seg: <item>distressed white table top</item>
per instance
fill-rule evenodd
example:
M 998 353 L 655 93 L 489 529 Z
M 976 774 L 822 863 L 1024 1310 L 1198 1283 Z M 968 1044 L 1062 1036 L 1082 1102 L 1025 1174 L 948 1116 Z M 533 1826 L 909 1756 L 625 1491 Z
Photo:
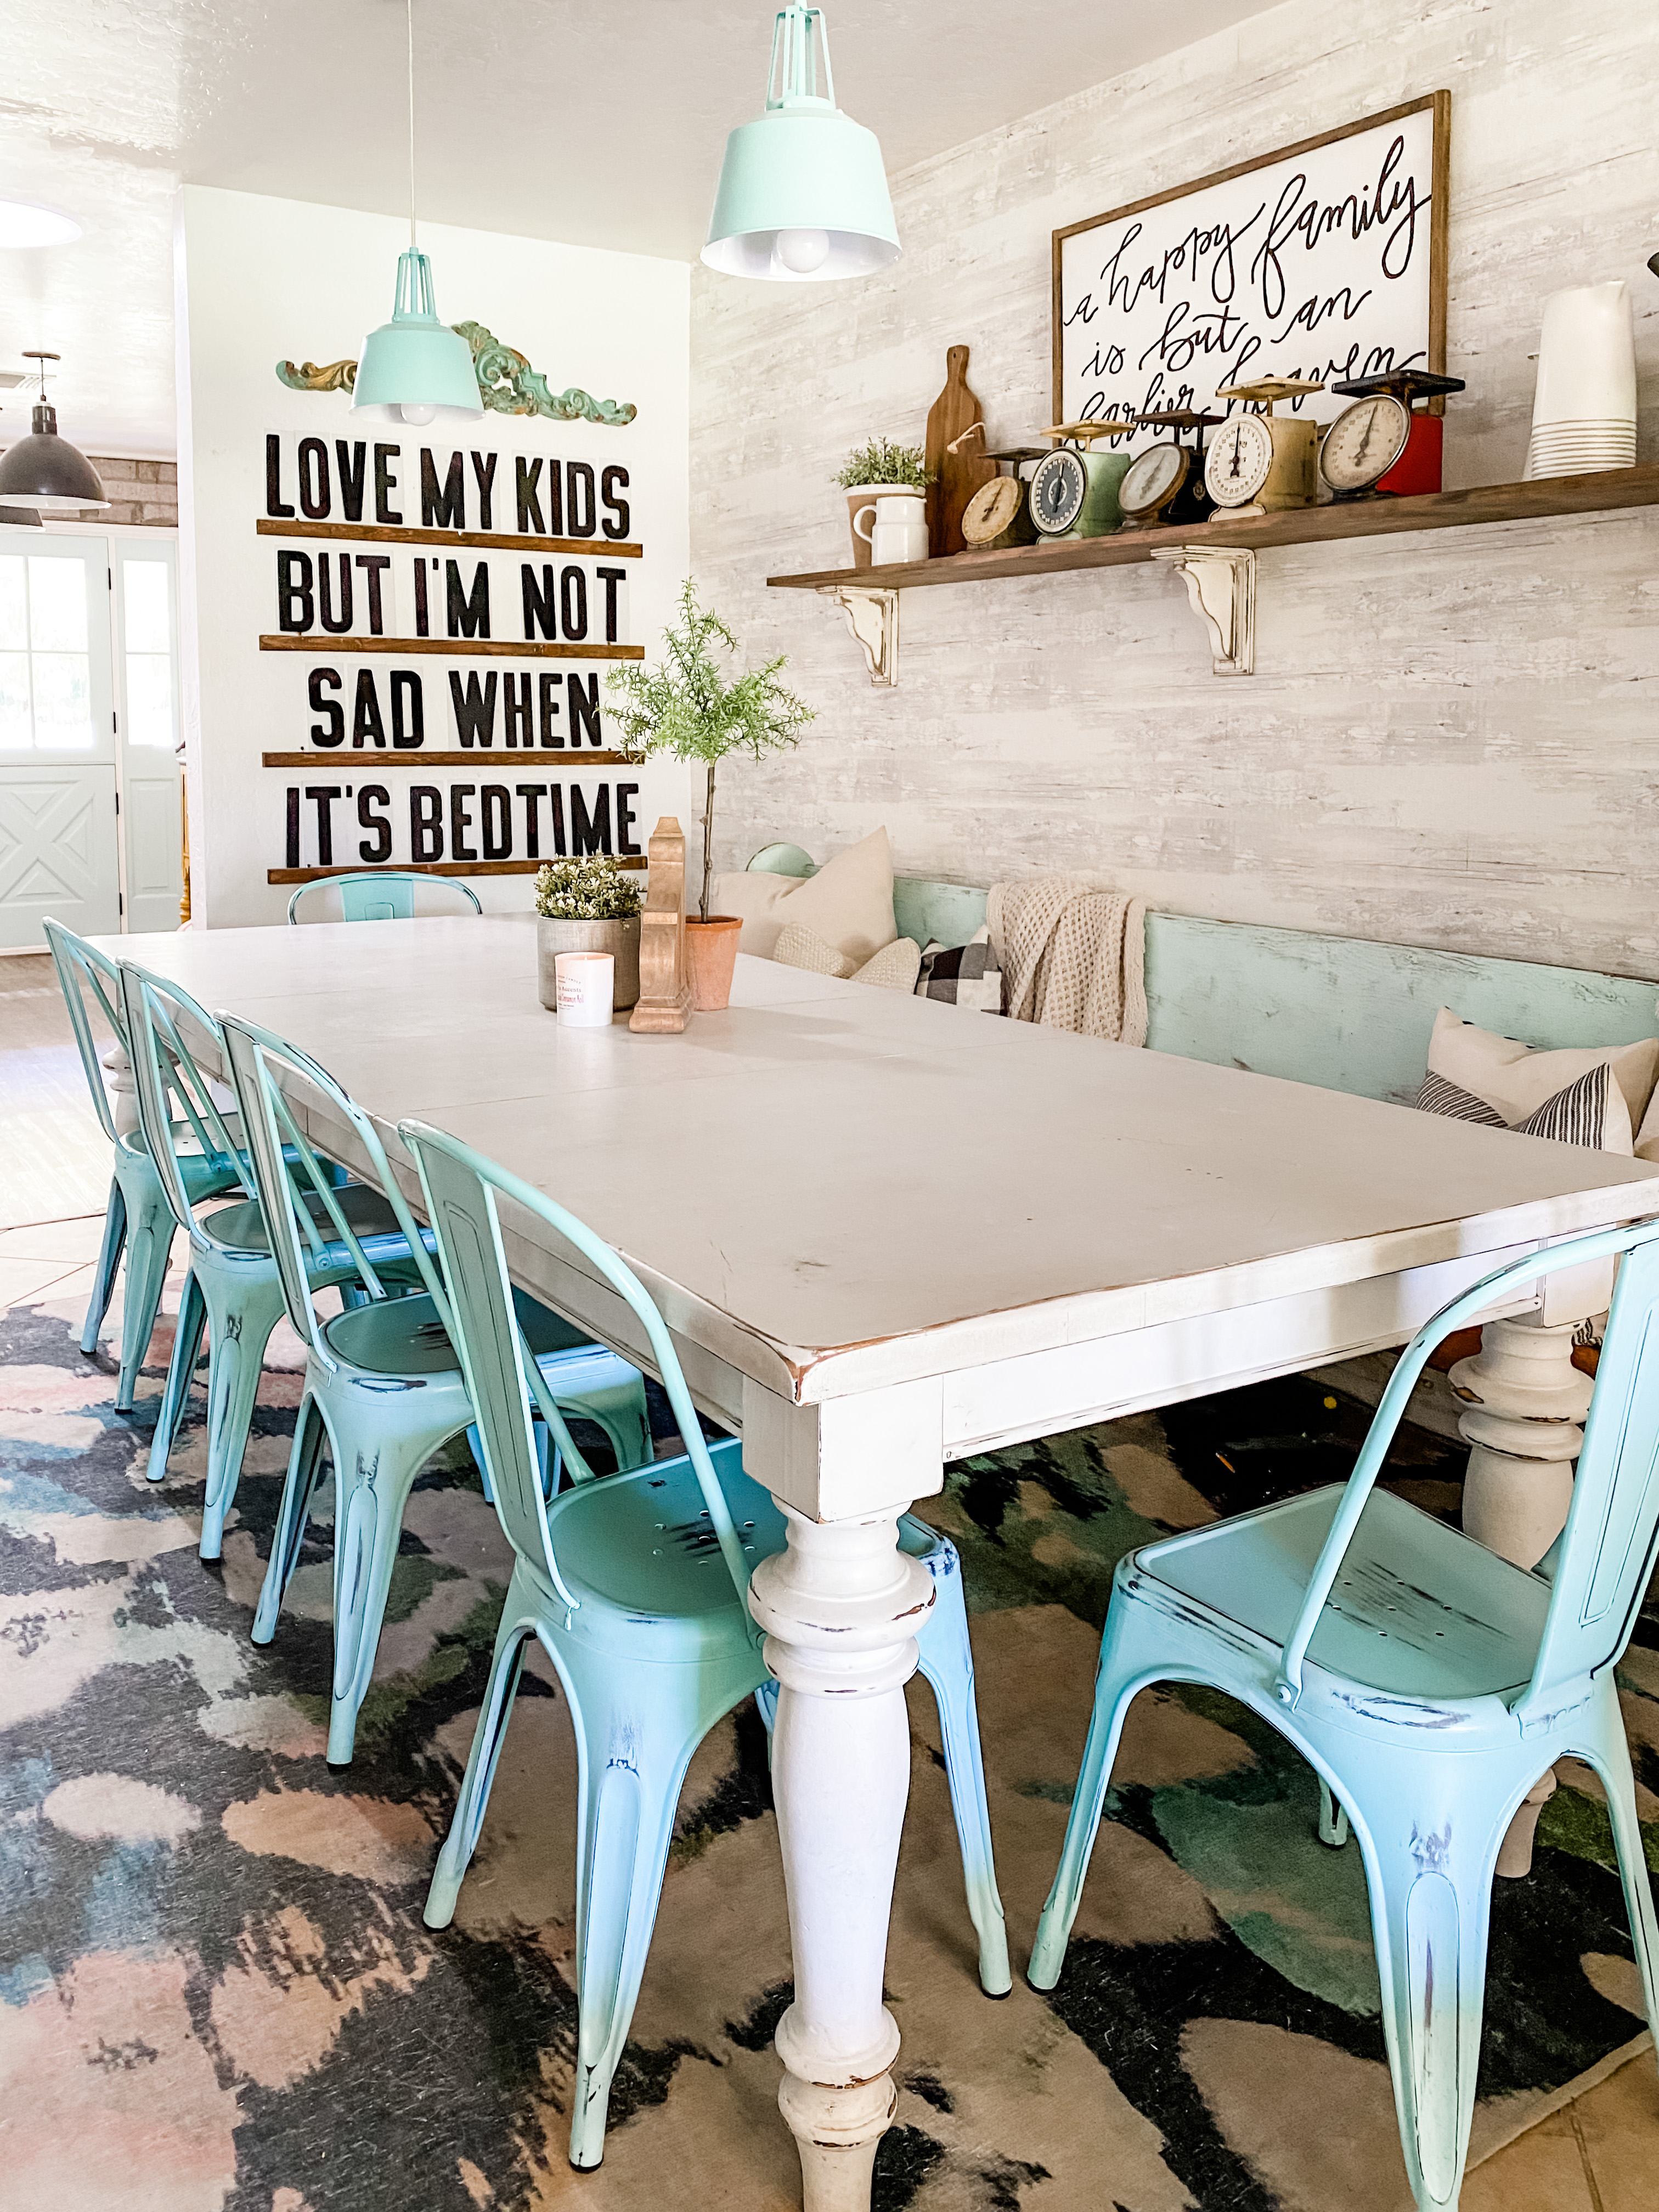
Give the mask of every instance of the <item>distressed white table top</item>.
M 215 1011 L 237 1011 L 279 1031 L 319 1060 L 391 1135 L 399 1118 L 416 1115 L 455 1133 L 557 1197 L 623 1252 L 653 1290 L 678 1336 L 780 1395 L 810 1403 L 1341 1285 L 1642 1215 L 1659 1206 L 1655 1168 L 1313 1088 L 1088 1040 L 742 958 L 729 1012 L 695 1017 L 679 1037 L 564 1028 L 536 1000 L 534 929 L 516 917 L 254 929 L 102 939 L 102 950 L 153 966 Z

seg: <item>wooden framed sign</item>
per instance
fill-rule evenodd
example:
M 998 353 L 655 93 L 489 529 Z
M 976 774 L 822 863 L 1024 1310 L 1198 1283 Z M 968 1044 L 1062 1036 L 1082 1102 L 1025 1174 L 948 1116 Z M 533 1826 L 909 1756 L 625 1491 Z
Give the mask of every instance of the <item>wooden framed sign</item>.
M 1444 373 L 1449 94 L 1443 90 L 1053 233 L 1054 420 L 1116 419 L 1164 408 L 1210 408 L 1218 387 L 1268 374 L 1334 382 L 1412 365 Z M 1326 420 L 1349 403 L 1328 392 L 1296 402 L 1297 412 Z

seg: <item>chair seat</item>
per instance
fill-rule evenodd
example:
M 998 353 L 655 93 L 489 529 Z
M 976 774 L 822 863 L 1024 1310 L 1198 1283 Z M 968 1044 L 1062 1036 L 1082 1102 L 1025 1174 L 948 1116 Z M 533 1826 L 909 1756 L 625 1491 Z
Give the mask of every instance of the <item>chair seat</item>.
M 330 1346 L 347 1364 L 370 1374 L 430 1376 L 446 1373 L 459 1382 L 459 1359 L 429 1292 L 379 1301 L 344 1311 L 325 1324 L 323 1334 Z
M 650 1620 L 713 1625 L 711 1617 L 728 1613 L 738 1635 L 748 1632 L 690 1458 L 680 1457 L 578 1486 L 550 1503 L 548 1518 L 559 1569 L 574 1595 L 590 1592 L 603 1610 L 623 1613 L 635 1633 Z M 740 1443 L 733 1439 L 709 1446 L 734 1524 L 751 1565 L 784 1547 L 787 1522 L 766 1491 L 741 1473 Z M 563 1609 L 550 1589 L 549 1601 Z
M 1307 1655 L 1321 1669 L 1388 1693 L 1452 1701 L 1518 1691 L 1530 1678 L 1549 1601 L 1550 1586 L 1387 1491 L 1371 1492 Z M 1277 1648 L 1289 1637 L 1313 1569 L 1345 1492 L 1334 1485 L 1230 1521 L 1145 1547 L 1133 1557 L 1135 1570 L 1207 1610 L 1217 1624 L 1235 1624 Z
M 367 1185 L 346 1185 L 333 1194 L 349 1225 L 360 1238 L 390 1236 L 403 1243 L 396 1213 L 384 1196 Z M 270 1246 L 258 1201 L 251 1200 L 219 1209 L 206 1217 L 203 1225 L 217 1243 L 245 1251 L 268 1255 Z M 331 1237 L 332 1224 L 320 1197 L 313 1193 L 307 1196 L 307 1206 L 320 1231 Z

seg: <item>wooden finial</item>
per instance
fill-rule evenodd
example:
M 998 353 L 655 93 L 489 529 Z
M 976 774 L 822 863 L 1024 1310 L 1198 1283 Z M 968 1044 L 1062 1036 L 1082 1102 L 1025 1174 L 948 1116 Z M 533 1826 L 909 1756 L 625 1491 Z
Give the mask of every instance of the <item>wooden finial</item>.
M 692 997 L 685 973 L 684 946 L 685 837 L 676 817 L 663 817 L 648 841 L 649 881 L 646 903 L 641 915 L 640 958 L 641 995 L 629 1018 L 631 1031 L 671 1033 L 684 1030 Z

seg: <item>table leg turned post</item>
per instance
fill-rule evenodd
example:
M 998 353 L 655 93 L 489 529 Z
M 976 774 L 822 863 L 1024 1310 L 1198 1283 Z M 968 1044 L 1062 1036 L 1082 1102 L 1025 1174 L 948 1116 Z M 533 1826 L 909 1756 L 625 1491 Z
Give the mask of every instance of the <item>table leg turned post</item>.
M 899 2049 L 898 2028 L 882 2002 L 888 1923 L 909 1775 L 909 1728 L 903 1686 L 917 1666 L 916 1630 L 933 1602 L 931 1577 L 896 1548 L 896 1508 L 862 1519 L 819 1524 L 787 1508 L 787 1550 L 762 1563 L 751 1586 L 752 1611 L 767 1634 L 765 1656 L 781 1686 L 773 1749 L 773 1779 L 789 1905 L 796 1995 L 777 2028 L 776 2046 L 786 2069 L 778 2102 L 800 2150 L 805 2212 L 867 2212 L 876 2146 L 892 2119 L 896 2094 L 890 2069 Z
M 1592 1396 L 1592 1379 L 1572 1364 L 1574 1322 L 1547 1323 L 1540 1315 L 1486 1323 L 1481 1352 L 1453 1365 L 1449 1382 L 1462 1406 L 1458 1426 L 1472 1448 L 1463 1490 L 1464 1530 L 1490 1549 L 1529 1570 L 1543 1556 L 1565 1524 L 1572 1490 L 1573 1466 L 1583 1442 L 1581 1425 Z

